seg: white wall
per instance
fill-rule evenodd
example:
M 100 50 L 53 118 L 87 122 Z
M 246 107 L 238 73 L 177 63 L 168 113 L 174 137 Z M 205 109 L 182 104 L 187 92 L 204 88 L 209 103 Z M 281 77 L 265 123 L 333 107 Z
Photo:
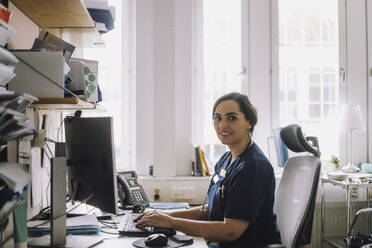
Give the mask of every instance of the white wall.
M 269 0 L 251 0 L 249 3 L 248 25 L 249 45 L 249 77 L 248 96 L 254 106 L 256 106 L 258 114 L 258 122 L 254 131 L 254 140 L 267 155 L 267 137 L 269 137 L 272 129 L 271 111 L 271 99 L 271 52 L 270 27 L 271 23 L 270 2 Z
M 155 117 L 154 109 L 154 80 L 154 35 L 153 18 L 154 20 L 153 5 L 154 1 L 142 0 L 138 0 L 136 3 L 136 59 L 136 106 L 135 110 L 136 114 L 136 164 L 135 164 L 138 174 L 143 175 L 147 173 L 145 166 L 149 160 L 151 163 L 154 159 L 154 115 Z
M 360 104 L 365 123 L 367 124 L 367 86 L 368 82 L 367 73 L 367 47 L 366 20 L 366 0 L 346 0 L 346 33 L 347 37 L 346 46 L 346 54 L 347 72 L 346 77 L 347 99 L 347 103 L 352 104 Z M 358 132 L 353 132 L 353 144 L 352 153 L 353 157 L 352 160 L 354 163 L 365 162 L 368 158 L 367 153 L 368 155 L 367 139 L 369 130 Z M 345 155 L 348 153 L 341 153 L 341 158 L 346 161 Z
M 192 150 L 191 137 L 191 71 L 192 7 L 191 1 L 183 0 L 150 1 L 146 0 L 139 0 L 136 7 L 137 21 L 136 27 L 137 31 L 136 41 L 137 53 L 136 71 L 137 69 L 136 102 L 137 127 L 136 166 L 139 175 L 148 175 L 147 165 L 151 162 L 154 166 L 154 175 L 160 177 L 171 177 L 177 175 L 190 175 Z

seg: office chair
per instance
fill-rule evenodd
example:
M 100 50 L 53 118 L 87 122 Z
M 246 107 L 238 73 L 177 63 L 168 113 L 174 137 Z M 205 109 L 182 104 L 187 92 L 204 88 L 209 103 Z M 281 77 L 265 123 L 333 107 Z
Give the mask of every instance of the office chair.
M 282 140 L 289 149 L 294 152 L 308 152 L 309 154 L 289 158 L 284 168 L 281 179 L 276 192 L 274 206 L 274 211 L 277 216 L 277 222 L 281 235 L 282 245 L 272 245 L 266 246 L 267 248 L 278 247 L 299 247 L 311 243 L 312 225 L 321 165 L 320 158 L 320 154 L 318 141 L 316 137 L 304 137 L 300 126 L 296 125 L 290 125 L 283 128 L 280 133 Z
M 306 155 L 294 156 L 288 159 L 285 165 L 280 182 L 277 188 L 274 204 L 274 212 L 277 216 L 277 223 L 280 231 L 282 244 L 260 245 L 233 245 L 232 248 L 297 248 L 311 243 L 312 226 L 321 165 L 320 158 L 320 153 L 318 141 L 316 137 L 304 137 L 300 126 L 294 124 L 285 127 L 280 131 L 280 136 L 285 145 L 292 151 L 297 153 L 302 152 L 308 152 Z

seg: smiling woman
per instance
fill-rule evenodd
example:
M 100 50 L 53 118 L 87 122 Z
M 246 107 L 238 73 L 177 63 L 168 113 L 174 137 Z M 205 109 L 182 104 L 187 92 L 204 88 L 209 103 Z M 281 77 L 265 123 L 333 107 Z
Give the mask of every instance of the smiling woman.
M 273 211 L 275 184 L 275 179 L 272 166 L 261 150 L 252 139 L 252 133 L 257 122 L 257 112 L 245 95 L 238 93 L 229 93 L 219 98 L 214 105 L 213 112 L 214 127 L 220 142 L 228 147 L 229 151 L 224 154 L 217 163 L 207 194 L 208 204 L 190 209 L 170 212 L 149 211 L 138 217 L 137 227 L 154 226 L 172 228 L 192 236 L 200 236 L 210 241 L 209 248 L 218 248 L 236 246 L 276 244 L 280 243 L 280 235 L 276 223 L 276 217 Z

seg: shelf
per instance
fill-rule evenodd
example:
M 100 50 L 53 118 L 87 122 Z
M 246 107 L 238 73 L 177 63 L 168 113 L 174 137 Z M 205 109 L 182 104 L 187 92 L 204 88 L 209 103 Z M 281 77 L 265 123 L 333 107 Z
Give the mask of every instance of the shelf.
M 146 176 L 140 176 L 139 178 L 142 180 L 156 180 L 173 181 L 208 181 L 208 183 L 211 179 L 211 176 L 184 176 L 166 177 Z
M 90 16 L 82 0 L 35 0 L 31 1 L 19 0 L 11 0 L 11 2 L 34 22 L 40 27 L 45 28 L 95 28 L 95 23 Z
M 325 174 L 321 178 L 322 183 L 327 183 L 331 184 L 335 186 L 341 186 L 342 188 L 346 188 L 347 186 L 352 187 L 356 186 L 357 187 L 363 188 L 370 187 L 371 185 L 371 183 L 369 179 L 371 178 L 371 174 L 369 173 L 357 172 L 359 173 L 349 173 L 351 174 L 347 177 L 351 179 L 350 180 L 346 180 L 340 181 L 328 178 Z M 361 182 L 355 182 L 354 183 L 353 178 L 361 179 L 362 178 L 366 178 L 369 180 Z
M 89 47 L 104 47 L 104 43 L 95 24 L 83 2 L 83 0 L 67 0 L 63 1 L 59 0 L 35 0 L 31 1 L 19 0 L 11 0 L 14 6 L 20 10 L 25 15 L 29 18 L 38 26 L 53 34 L 78 48 Z
M 96 105 L 92 103 L 90 103 L 80 100 L 79 99 L 77 103 L 67 103 L 69 102 L 63 103 L 59 102 L 53 103 L 39 103 L 31 104 L 30 107 L 33 108 L 41 110 L 41 109 L 48 110 L 48 109 L 53 110 L 91 110 L 96 109 Z

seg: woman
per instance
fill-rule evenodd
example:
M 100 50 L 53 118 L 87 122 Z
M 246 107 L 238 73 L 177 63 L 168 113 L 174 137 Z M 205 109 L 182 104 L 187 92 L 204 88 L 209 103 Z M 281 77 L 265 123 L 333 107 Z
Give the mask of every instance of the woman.
M 273 212 L 275 184 L 275 179 L 272 166 L 258 146 L 252 141 L 252 134 L 257 121 L 257 112 L 246 96 L 239 93 L 229 93 L 219 98 L 213 106 L 213 117 L 214 127 L 219 140 L 229 148 L 229 152 L 225 153 L 216 164 L 215 171 L 208 190 L 208 205 L 189 209 L 170 212 L 151 211 L 138 216 L 137 221 L 137 227 L 154 226 L 173 228 L 189 235 L 203 237 L 211 242 L 208 247 L 234 247 L 252 244 L 259 245 L 280 243 L 280 235 L 276 223 L 276 217 Z

